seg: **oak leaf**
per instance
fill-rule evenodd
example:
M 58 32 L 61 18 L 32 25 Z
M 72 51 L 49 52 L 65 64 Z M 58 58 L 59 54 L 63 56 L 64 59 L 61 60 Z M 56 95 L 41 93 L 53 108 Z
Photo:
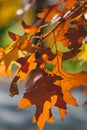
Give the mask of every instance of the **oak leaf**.
M 70 104 L 75 106 L 79 106 L 78 105 L 75 98 L 71 95 L 71 90 L 75 88 L 79 87 L 84 84 L 87 83 L 87 73 L 82 72 L 77 74 L 70 74 L 66 72 L 61 68 L 62 60 L 62 53 L 58 52 L 58 53 L 52 61 L 47 59 L 45 59 L 44 60 L 40 66 L 40 68 L 35 71 L 30 77 L 27 82 L 26 87 L 26 91 L 27 91 L 24 95 L 20 103 L 18 108 L 26 108 L 34 104 L 35 106 L 36 104 L 36 113 L 34 117 L 33 121 L 37 123 L 38 127 L 39 130 L 43 130 L 42 129 L 44 125 L 46 120 L 49 121 L 51 117 L 52 119 L 52 114 L 50 113 L 52 105 L 53 106 L 57 106 L 59 109 L 60 115 L 62 120 L 63 120 L 66 113 L 66 104 Z M 45 60 L 47 61 L 45 62 L 49 62 L 54 64 L 54 69 L 52 70 L 51 71 L 46 69 L 44 65 Z M 43 68 L 42 66 L 43 63 Z M 24 104 L 26 105 L 23 105 Z
M 50 122 L 50 121 L 54 120 L 53 119 L 51 111 L 51 107 L 53 106 L 56 106 L 60 108 L 66 109 L 66 104 L 64 100 L 63 99 L 62 90 L 61 92 L 61 87 L 56 85 L 54 85 L 55 80 L 59 78 L 59 80 L 61 80 L 60 77 L 53 75 L 55 76 L 48 75 L 47 73 L 40 69 L 38 69 L 33 73 L 35 74 L 32 74 L 30 78 L 27 82 L 26 87 L 27 91 L 24 95 L 22 99 L 19 104 L 18 108 L 24 108 L 28 107 L 32 105 L 36 105 L 36 111 L 33 121 L 37 123 L 38 127 L 39 130 L 42 130 L 43 127 L 46 121 L 46 120 Z M 23 105 L 24 104 L 26 105 Z
M 65 37 L 69 39 L 70 44 L 69 47 L 71 50 L 71 51 L 64 53 L 63 58 L 63 60 L 73 57 L 79 52 L 79 48 L 81 47 L 82 43 L 82 42 L 86 36 L 86 32 L 83 26 L 82 25 L 78 25 L 78 26 L 77 30 L 76 28 L 70 28 L 65 35 Z M 73 37 L 74 35 L 74 39 Z
M 61 77 L 62 80 L 56 80 L 55 84 L 59 86 L 61 86 L 64 100 L 66 103 L 67 104 L 71 104 L 77 106 L 76 100 L 74 98 L 70 93 L 70 92 L 73 88 L 78 87 L 86 83 L 87 83 L 87 73 L 83 72 L 75 74 L 71 74 L 64 71 L 61 66 L 62 66 L 62 53 L 58 52 L 58 55 L 56 56 L 55 57 L 52 61 L 50 61 L 46 59 L 47 61 L 47 63 L 51 63 L 54 64 L 54 67 L 52 71 L 50 71 L 45 68 L 45 64 L 41 64 L 41 69 L 45 69 L 43 70 L 49 74 L 54 75 L 54 74 L 60 77 Z

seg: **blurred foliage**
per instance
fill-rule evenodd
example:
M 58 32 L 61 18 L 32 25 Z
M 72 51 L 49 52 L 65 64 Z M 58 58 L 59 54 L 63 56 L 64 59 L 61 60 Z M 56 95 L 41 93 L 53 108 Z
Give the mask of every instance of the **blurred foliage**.
M 12 41 L 8 35 L 8 31 L 10 31 L 18 34 L 21 35 L 24 33 L 24 30 L 21 24 L 22 20 L 26 21 L 26 24 L 27 22 L 30 26 L 32 24 L 35 18 L 35 13 L 36 7 L 34 4 L 29 10 L 25 12 L 21 15 L 17 15 L 16 12 L 16 11 L 24 6 L 22 2 L 22 0 L 0 0 L 0 19 L 1 17 L 0 24 L 0 47 L 5 47 L 8 43 L 12 43 L 10 42 Z
M 0 47 L 5 47 L 8 43 L 12 43 L 10 42 L 12 41 L 8 35 L 8 31 L 14 31 L 15 33 L 19 33 L 19 35 L 24 33 L 22 32 L 24 31 L 21 25 L 21 20 L 16 22 L 15 22 L 9 25 L 8 23 L 8 26 L 6 26 L 0 30 Z
M 17 9 L 21 8 L 23 5 L 22 1 L 20 0 L 0 0 L 0 28 L 2 28 L 2 27 L 7 25 L 8 23 L 12 21 L 16 18 L 17 18 L 17 17 L 16 13 Z

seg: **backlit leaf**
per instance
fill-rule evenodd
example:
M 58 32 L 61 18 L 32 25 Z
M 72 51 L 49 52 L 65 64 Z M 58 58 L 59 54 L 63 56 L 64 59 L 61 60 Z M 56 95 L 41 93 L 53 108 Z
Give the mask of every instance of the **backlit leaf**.
M 80 52 L 73 58 L 73 61 L 78 60 L 82 60 L 80 61 L 86 62 L 87 60 L 87 43 L 85 43 L 79 48 Z
M 79 60 L 72 63 L 75 69 L 75 65 L 82 63 L 82 60 L 86 66 L 87 57 L 86 59 L 87 48 L 86 44 L 87 40 L 87 32 L 86 27 L 87 23 L 86 14 L 87 6 L 87 2 L 83 0 L 83 1 L 57 0 L 54 4 L 48 5 L 42 10 L 38 10 L 39 13 L 36 15 L 39 17 L 33 25 L 28 25 L 22 20 L 22 25 L 25 31 L 25 32 L 22 36 L 9 32 L 9 35 L 13 42 L 9 44 L 4 48 L 0 48 L 0 77 L 4 76 L 8 76 L 12 75 L 12 66 L 16 64 L 17 67 L 14 73 L 14 77 L 10 86 L 9 95 L 14 96 L 19 94 L 18 83 L 21 83 L 18 81 L 23 81 L 27 79 L 25 86 L 25 91 L 23 96 L 17 108 L 26 108 L 35 105 L 36 107 L 36 111 L 33 118 L 33 122 L 38 124 L 38 130 L 42 130 L 44 126 L 46 121 L 47 121 L 53 124 L 54 120 L 51 109 L 55 105 L 59 111 L 60 116 L 62 121 L 67 113 L 67 105 L 69 104 L 75 106 L 79 105 L 75 97 L 71 94 L 72 89 L 78 88 L 83 85 L 87 83 L 87 72 L 81 72 L 86 69 L 82 68 L 80 71 L 78 66 L 78 71 L 73 71 L 75 72 L 70 73 L 65 70 L 63 66 L 66 59 L 70 61 L 70 58 L 73 62 L 75 60 Z M 70 66 L 68 63 L 68 69 Z M 86 92 L 86 87 L 84 91 Z
M 74 7 L 74 4 L 78 1 L 76 0 L 72 0 L 74 1 L 68 0 L 65 2 L 65 6 L 67 10 L 68 8 L 68 10 L 72 8 L 73 5 Z
M 27 24 L 26 25 L 24 21 L 22 21 L 22 25 L 26 32 L 27 33 L 30 35 L 33 35 L 39 32 L 40 32 L 40 26 L 39 23 L 40 25 L 39 20 L 36 24 L 35 22 L 35 25 L 29 26 Z
M 9 33 L 9 35 L 13 41 L 15 41 L 19 39 L 21 37 L 19 36 L 18 35 L 11 32 L 7 32 Z

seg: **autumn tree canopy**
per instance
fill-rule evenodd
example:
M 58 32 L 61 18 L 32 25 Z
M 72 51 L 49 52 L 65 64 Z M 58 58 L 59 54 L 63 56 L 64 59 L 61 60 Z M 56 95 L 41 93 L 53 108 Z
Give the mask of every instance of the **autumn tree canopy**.
M 14 96 L 19 94 L 18 85 L 18 81 L 23 81 L 27 79 L 25 86 L 25 92 L 18 106 L 19 109 L 28 107 L 32 105 L 36 105 L 36 112 L 33 118 L 33 122 L 37 123 L 38 127 L 38 130 L 42 130 L 46 121 L 51 122 L 55 122 L 51 112 L 51 107 L 56 106 L 60 114 L 62 121 L 67 112 L 67 104 L 70 104 L 74 106 L 78 106 L 79 105 L 74 97 L 72 96 L 71 91 L 73 89 L 81 86 L 87 83 L 87 72 L 70 73 L 65 70 L 62 66 L 63 62 L 67 60 L 67 59 L 71 59 L 72 64 L 77 60 L 83 63 L 87 62 L 87 0 L 57 0 L 51 4 L 46 4 L 43 9 L 38 11 L 37 16 L 35 23 L 31 26 L 26 24 L 24 20 L 22 21 L 22 25 L 25 31 L 22 37 L 9 31 L 9 35 L 13 42 L 8 45 L 4 48 L 0 48 L 0 77 L 5 76 L 10 77 L 12 73 L 12 67 L 14 63 L 17 67 L 14 74 L 14 78 L 10 86 L 9 93 L 10 96 Z M 83 92 L 87 92 L 87 88 L 85 88 Z M 38 1 L 30 2 L 32 8 L 32 3 L 36 2 Z

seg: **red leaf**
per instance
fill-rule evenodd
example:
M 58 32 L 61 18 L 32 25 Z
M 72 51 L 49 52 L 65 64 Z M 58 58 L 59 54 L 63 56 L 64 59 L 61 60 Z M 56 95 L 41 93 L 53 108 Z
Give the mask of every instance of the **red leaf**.
M 20 37 L 20 36 L 14 33 L 10 32 L 8 32 L 9 35 L 12 40 L 15 41 L 19 39 Z
M 27 33 L 30 35 L 33 35 L 39 32 L 40 32 L 40 26 L 42 22 L 42 20 L 38 20 L 34 25 L 30 26 L 24 23 L 26 22 L 22 21 L 22 25 L 26 32 Z
M 32 26 L 27 25 L 24 21 L 22 21 L 22 25 L 24 29 L 28 29 Z

